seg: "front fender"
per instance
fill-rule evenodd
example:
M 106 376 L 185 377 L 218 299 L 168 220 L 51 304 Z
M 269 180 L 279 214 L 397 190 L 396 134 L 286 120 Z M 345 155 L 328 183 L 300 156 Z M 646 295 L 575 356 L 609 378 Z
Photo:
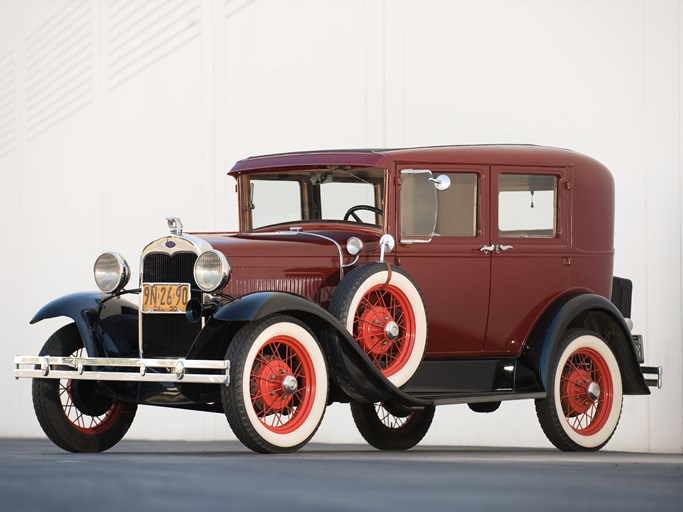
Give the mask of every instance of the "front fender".
M 421 408 L 427 406 L 428 402 L 410 396 L 392 384 L 370 360 L 343 325 L 332 315 L 313 301 L 297 295 L 281 292 L 258 292 L 241 297 L 221 307 L 213 316 L 214 319 L 229 322 L 246 322 L 258 320 L 277 313 L 284 313 L 299 319 L 313 330 L 321 344 L 327 360 L 330 376 L 335 383 L 352 399 L 368 402 L 391 401 L 409 408 Z
M 615 305 L 605 298 L 596 294 L 580 293 L 561 297 L 546 310 L 534 328 L 520 356 L 520 361 L 535 371 L 543 389 L 547 390 L 555 348 L 561 341 L 567 329 L 584 326 L 582 322 L 587 321 L 589 313 L 597 313 L 609 321 L 609 326 L 601 326 L 607 331 L 614 331 L 615 336 L 609 341 L 622 372 L 622 381 L 625 394 L 649 394 L 649 390 L 642 374 L 631 339 L 631 333 L 623 317 Z
M 115 357 L 128 356 L 137 353 L 138 337 L 138 310 L 136 305 L 118 297 L 104 301 L 111 296 L 98 292 L 78 292 L 55 299 L 41 308 L 31 319 L 30 324 L 34 324 L 42 320 L 59 317 L 67 317 L 72 319 L 77 327 L 89 357 Z

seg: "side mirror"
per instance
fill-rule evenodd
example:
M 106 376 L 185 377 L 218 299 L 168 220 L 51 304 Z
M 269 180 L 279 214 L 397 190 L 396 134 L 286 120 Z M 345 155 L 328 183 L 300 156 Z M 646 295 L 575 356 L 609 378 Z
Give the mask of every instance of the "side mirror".
M 450 186 L 451 182 L 450 178 L 446 175 L 442 174 L 434 178 L 429 178 L 429 181 L 433 182 L 435 187 L 439 191 L 443 191 L 447 190 Z
M 393 250 L 395 245 L 395 241 L 392 235 L 388 234 L 383 234 L 379 241 L 380 247 L 380 263 L 384 262 L 384 257 L 385 253 L 389 253 Z

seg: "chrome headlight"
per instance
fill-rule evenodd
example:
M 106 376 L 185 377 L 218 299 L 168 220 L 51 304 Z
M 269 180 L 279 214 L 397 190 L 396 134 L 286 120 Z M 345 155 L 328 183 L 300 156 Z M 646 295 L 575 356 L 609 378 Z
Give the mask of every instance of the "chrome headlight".
M 350 255 L 355 256 L 359 254 L 363 248 L 363 241 L 356 237 L 350 237 L 346 243 L 346 250 Z
M 99 256 L 96 261 L 93 268 L 94 278 L 97 285 L 103 292 L 108 293 L 118 292 L 124 288 L 128 282 L 130 277 L 130 269 L 127 263 L 123 257 L 117 253 L 113 252 L 107 252 Z
M 224 254 L 215 250 L 211 250 L 201 254 L 196 261 L 194 267 L 194 277 L 197 284 L 200 289 L 208 293 L 216 291 L 223 288 L 229 279 L 231 270 L 230 264 Z

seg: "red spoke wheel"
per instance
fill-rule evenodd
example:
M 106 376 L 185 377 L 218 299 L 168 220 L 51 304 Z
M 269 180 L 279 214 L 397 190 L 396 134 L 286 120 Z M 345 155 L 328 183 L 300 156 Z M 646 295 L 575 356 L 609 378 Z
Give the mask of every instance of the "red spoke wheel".
M 568 333 L 559 348 L 554 362 L 547 399 L 536 400 L 536 408 L 540 423 L 549 440 L 559 448 L 568 451 L 597 450 L 607 443 L 616 429 L 620 417 L 622 404 L 622 387 L 621 376 L 617 361 L 608 345 L 591 331 L 583 330 L 573 330 Z
M 419 366 L 426 348 L 427 325 L 425 309 L 417 287 L 407 274 L 400 269 L 392 266 L 390 273 L 385 263 L 372 263 L 360 266 L 345 277 L 335 291 L 329 309 L 345 325 L 356 341 L 377 368 L 396 386 L 402 386 L 412 377 Z
M 398 409 L 389 404 L 379 403 L 369 404 L 352 401 L 350 405 L 353 418 L 356 425 L 363 438 L 372 446 L 381 450 L 407 450 L 418 444 L 426 434 L 432 422 L 436 407 L 432 406 L 423 409 L 411 411 Z
M 250 449 L 263 453 L 293 452 L 306 444 L 316 431 L 321 421 L 326 407 L 328 384 L 325 360 L 317 341 L 309 329 L 296 319 L 283 315 L 278 315 L 248 324 L 240 330 L 231 343 L 225 357 L 231 361 L 231 384 L 222 389 L 223 404 L 227 419 L 237 437 Z
M 109 449 L 121 440 L 131 425 L 137 410 L 137 404 L 119 401 L 102 394 L 101 386 L 95 381 L 35 378 L 32 383 L 34 408 L 40 424 L 46 434 L 55 444 L 68 451 L 75 452 L 99 452 Z M 75 324 L 69 324 L 56 332 L 49 338 L 41 351 L 40 355 L 82 357 L 84 350 L 82 341 Z
M 118 421 L 125 407 L 125 403 L 101 397 L 91 397 L 85 398 L 81 397 L 82 391 L 76 391 L 83 387 L 94 388 L 92 381 L 75 381 L 62 379 L 58 381 L 60 402 L 65 416 L 75 429 L 87 435 L 94 435 L 106 432 Z M 82 350 L 71 355 L 75 357 L 81 357 Z M 98 400 L 100 403 L 93 404 L 85 400 Z

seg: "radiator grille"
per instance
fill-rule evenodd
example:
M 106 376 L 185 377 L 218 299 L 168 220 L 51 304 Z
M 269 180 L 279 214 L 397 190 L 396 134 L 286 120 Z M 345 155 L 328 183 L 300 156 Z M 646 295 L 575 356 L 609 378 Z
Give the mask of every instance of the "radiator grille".
M 143 282 L 155 283 L 174 282 L 188 282 L 192 283 L 192 287 L 196 289 L 196 284 L 193 277 L 193 267 L 198 255 L 191 253 L 178 253 L 172 256 L 164 253 L 152 253 L 145 257 L 143 264 Z
M 186 355 L 191 345 L 201 329 L 201 323 L 190 323 L 183 314 L 142 314 L 142 349 L 145 357 L 182 357 Z M 163 283 L 167 282 L 180 283 L 189 282 L 193 290 L 198 289 L 193 277 L 193 267 L 198 255 L 191 253 L 179 253 L 172 255 L 161 253 L 151 253 L 144 258 L 142 275 L 144 283 Z M 191 297 L 201 300 L 201 292 L 193 292 Z

